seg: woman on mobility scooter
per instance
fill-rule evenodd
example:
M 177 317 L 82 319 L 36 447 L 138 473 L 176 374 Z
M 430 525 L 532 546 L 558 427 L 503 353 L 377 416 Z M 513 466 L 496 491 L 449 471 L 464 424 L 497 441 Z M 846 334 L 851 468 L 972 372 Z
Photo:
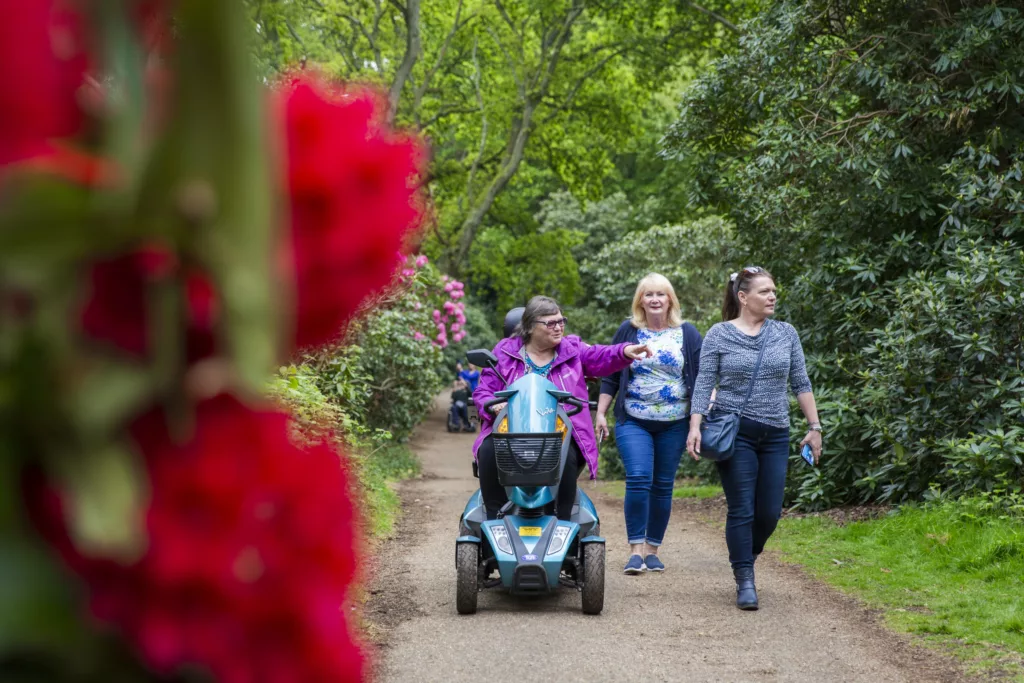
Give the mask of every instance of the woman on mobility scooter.
M 483 369 L 478 387 L 472 396 L 477 406 L 483 406 L 494 399 L 495 394 L 526 374 L 535 373 L 547 378 L 562 390 L 570 392 L 585 403 L 588 398 L 585 378 L 609 375 L 629 366 L 632 361 L 650 355 L 646 345 L 622 344 L 611 346 L 585 344 L 578 336 L 564 336 L 566 322 L 556 301 L 546 296 L 535 296 L 529 301 L 511 337 L 501 340 L 494 349 L 498 367 Z M 569 519 L 576 493 L 577 479 L 584 463 L 589 467 L 591 478 L 596 478 L 598 455 L 595 435 L 589 411 L 581 411 L 570 418 L 573 429 L 572 451 L 560 481 L 555 511 L 559 519 Z M 481 491 L 488 519 L 496 519 L 499 511 L 508 501 L 504 488 L 499 484 L 492 435 L 494 418 L 505 404 L 498 404 L 481 413 L 481 430 L 473 446 L 474 458 L 478 464 Z

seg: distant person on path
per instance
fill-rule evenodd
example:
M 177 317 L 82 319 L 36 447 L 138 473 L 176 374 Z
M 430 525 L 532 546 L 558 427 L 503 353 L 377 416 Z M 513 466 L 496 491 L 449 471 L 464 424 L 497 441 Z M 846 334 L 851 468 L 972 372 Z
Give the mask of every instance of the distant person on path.
M 702 419 L 709 413 L 713 389 L 718 386 L 713 411 L 742 414 L 732 457 L 716 463 L 727 501 L 726 539 L 737 588 L 737 607 L 756 611 L 758 604 L 753 565 L 780 519 L 789 452 L 789 404 L 786 385 L 791 388 L 810 427 L 801 444 L 810 444 L 817 464 L 822 448 L 821 427 L 799 337 L 792 325 L 771 320 L 776 304 L 776 287 L 772 275 L 760 267 L 748 267 L 731 275 L 726 287 L 721 323 L 714 324 L 704 339 L 699 372 L 691 402 L 691 417 L 686 449 L 695 460 L 700 460 Z M 742 409 L 762 342 L 766 345 L 750 398 Z
M 647 344 L 652 357 L 636 360 L 618 373 L 604 378 L 601 384 L 595 427 L 598 439 L 603 441 L 609 432 L 606 414 L 614 399 L 615 439 L 626 473 L 626 492 L 624 506 L 627 537 L 631 554 L 624 568 L 625 574 L 639 574 L 644 571 L 664 571 L 665 566 L 658 556 L 671 513 L 674 482 L 688 432 L 689 401 L 698 374 L 702 337 L 690 322 L 683 322 L 678 299 L 670 282 L 662 274 L 650 273 L 638 282 L 632 304 L 632 316 L 623 323 L 613 337 L 612 344 L 625 343 Z
M 641 344 L 623 343 L 611 346 L 585 344 L 576 336 L 564 336 L 567 321 L 555 300 L 545 296 L 535 296 L 528 303 L 512 336 L 499 341 L 493 351 L 498 360 L 496 368 L 486 368 L 482 371 L 479 385 L 473 396 L 478 407 L 494 399 L 494 394 L 529 373 L 539 374 L 584 402 L 588 400 L 585 376 L 598 377 L 617 372 L 631 362 L 648 354 L 648 348 Z M 588 409 L 570 417 L 573 440 L 557 494 L 556 513 L 561 520 L 569 519 L 576 494 L 577 480 L 584 463 L 589 467 L 592 479 L 596 477 L 598 456 L 594 431 Z M 473 448 L 478 467 L 481 491 L 488 519 L 495 519 L 499 510 L 508 501 L 503 487 L 499 485 L 492 433 L 495 417 L 505 404 L 501 403 L 481 413 L 482 426 Z
M 473 431 L 473 427 L 470 421 L 468 411 L 468 406 L 470 398 L 470 393 L 468 385 L 464 379 L 459 377 L 454 380 L 451 394 L 452 404 L 451 408 L 452 414 L 450 422 L 454 425 L 455 429 L 459 429 L 459 424 L 461 420 L 463 431 Z
M 470 363 L 468 365 L 468 369 L 464 369 L 458 372 L 458 376 L 467 382 L 470 392 L 474 392 L 478 385 L 480 377 L 480 372 L 477 367 Z

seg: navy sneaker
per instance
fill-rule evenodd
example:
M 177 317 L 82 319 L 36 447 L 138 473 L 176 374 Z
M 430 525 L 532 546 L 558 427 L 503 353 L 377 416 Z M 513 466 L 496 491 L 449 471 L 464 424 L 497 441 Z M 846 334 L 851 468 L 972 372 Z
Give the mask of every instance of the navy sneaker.
M 657 572 L 661 572 L 665 570 L 665 566 L 656 555 L 650 554 L 645 557 L 644 564 L 647 571 Z
M 640 555 L 633 554 L 629 559 L 624 568 L 624 573 L 628 575 L 636 575 L 641 573 L 646 570 L 643 560 Z

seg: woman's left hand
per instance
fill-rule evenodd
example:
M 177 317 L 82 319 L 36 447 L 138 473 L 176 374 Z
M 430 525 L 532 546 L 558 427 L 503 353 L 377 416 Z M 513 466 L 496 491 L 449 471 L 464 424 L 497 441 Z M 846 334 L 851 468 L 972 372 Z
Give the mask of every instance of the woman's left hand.
M 822 451 L 822 435 L 820 431 L 809 430 L 807 434 L 801 442 L 800 446 L 801 450 L 805 444 L 810 444 L 814 458 L 815 465 L 818 464 Z
M 646 344 L 634 344 L 626 346 L 623 352 L 626 357 L 632 360 L 636 360 L 652 356 L 651 352 Z

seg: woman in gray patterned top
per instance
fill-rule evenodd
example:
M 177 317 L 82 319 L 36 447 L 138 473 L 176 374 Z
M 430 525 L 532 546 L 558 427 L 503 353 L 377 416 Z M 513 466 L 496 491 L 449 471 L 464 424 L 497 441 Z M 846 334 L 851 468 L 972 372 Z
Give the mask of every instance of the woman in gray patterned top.
M 704 340 L 700 360 L 700 369 L 691 399 L 691 414 L 687 450 L 695 460 L 699 460 L 702 419 L 711 410 L 712 390 L 718 386 L 713 410 L 736 414 L 741 410 L 762 342 L 766 346 L 749 401 L 743 409 L 732 458 L 716 463 L 728 504 L 726 539 L 737 588 L 737 607 L 755 611 L 758 607 L 753 567 L 756 558 L 775 529 L 781 513 L 789 452 L 789 407 L 787 384 L 795 395 L 810 426 L 801 444 L 810 444 L 817 464 L 822 449 L 821 428 L 799 337 L 791 324 L 770 320 L 776 306 L 776 288 L 772 274 L 755 266 L 732 274 L 726 288 L 722 322 L 711 327 Z

